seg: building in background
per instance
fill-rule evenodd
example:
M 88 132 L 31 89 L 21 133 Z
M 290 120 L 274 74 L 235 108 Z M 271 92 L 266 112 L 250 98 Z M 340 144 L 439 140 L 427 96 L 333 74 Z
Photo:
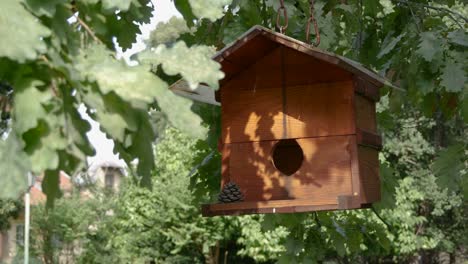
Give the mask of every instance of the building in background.
M 125 169 L 122 165 L 117 162 L 113 161 L 106 161 L 102 162 L 98 162 L 91 165 L 88 171 L 88 175 L 91 177 L 94 182 L 93 183 L 100 187 L 103 187 L 117 191 L 120 185 L 122 178 L 125 177 Z
M 17 219 L 11 219 L 10 225 L 10 229 L 0 234 L 0 262 L 4 262 L 7 263 L 11 262 L 13 258 L 16 254 L 19 246 L 23 246 L 24 240 L 24 212 L 22 212 Z M 40 176 L 35 179 L 34 185 L 30 189 L 30 199 L 31 206 L 33 206 L 47 202 L 46 201 L 46 195 L 42 191 L 42 186 L 43 176 Z M 61 170 L 60 175 L 60 188 L 65 198 L 70 195 L 72 191 L 72 186 L 71 177 L 67 174 Z
M 60 173 L 60 188 L 64 197 L 70 197 L 75 187 L 79 187 L 80 196 L 85 199 L 89 199 L 93 197 L 92 193 L 90 190 L 91 186 L 101 188 L 109 189 L 114 191 L 118 191 L 122 178 L 125 177 L 125 168 L 121 165 L 115 162 L 101 162 L 92 164 L 85 175 L 80 175 L 72 180 L 69 175 L 62 171 Z M 0 263 L 11 263 L 18 250 L 19 247 L 23 246 L 24 240 L 24 213 L 23 211 L 17 219 L 11 219 L 10 229 L 4 232 L 0 233 Z M 36 178 L 34 184 L 31 188 L 30 192 L 31 206 L 42 204 L 46 202 L 46 196 L 42 190 L 43 175 Z

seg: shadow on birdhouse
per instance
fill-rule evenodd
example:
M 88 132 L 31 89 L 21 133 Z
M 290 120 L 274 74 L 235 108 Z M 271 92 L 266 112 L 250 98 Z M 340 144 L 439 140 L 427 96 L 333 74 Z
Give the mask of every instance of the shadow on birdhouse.
M 312 47 L 304 43 L 256 25 L 235 42 L 222 50 L 213 58 L 222 65 L 225 77 L 220 83 L 220 89 L 216 94 L 216 101 L 221 104 L 222 116 L 222 137 L 220 141 L 220 150 L 222 154 L 222 175 L 220 199 L 218 203 L 203 205 L 202 212 L 205 216 L 233 214 L 306 212 L 310 211 L 363 208 L 380 199 L 380 189 L 378 151 L 381 147 L 381 139 L 377 132 L 375 105 L 379 98 L 379 89 L 385 83 L 382 78 L 353 61 Z M 200 92 L 187 92 L 180 81 L 171 88 L 177 93 L 207 102 L 217 103 Z M 230 199 L 231 192 L 240 196 Z

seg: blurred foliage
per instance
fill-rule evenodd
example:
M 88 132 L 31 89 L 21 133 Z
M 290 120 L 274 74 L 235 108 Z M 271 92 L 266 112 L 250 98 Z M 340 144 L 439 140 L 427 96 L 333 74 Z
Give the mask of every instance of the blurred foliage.
M 173 128 L 167 128 L 158 141 L 155 149 L 156 167 L 153 173 L 154 184 L 151 190 L 139 187 L 138 177 L 128 179 L 121 184 L 119 193 L 109 192 L 97 186 L 85 186 L 91 195 L 79 195 L 83 188 L 77 188 L 75 193 L 57 200 L 53 208 L 48 208 L 44 205 L 33 206 L 32 213 L 31 255 L 42 263 L 59 263 L 69 261 L 76 261 L 80 263 L 146 263 L 151 260 L 161 263 L 201 263 L 205 261 L 215 261 L 226 257 L 231 261 L 251 262 L 255 259 L 265 260 L 274 259 L 282 249 L 280 242 L 286 232 L 283 228 L 279 234 L 271 232 L 262 233 L 257 217 L 243 217 L 242 219 L 204 218 L 200 215 L 198 204 L 193 204 L 193 196 L 188 187 L 190 183 L 189 173 L 196 162 L 194 158 L 200 152 L 196 149 L 197 141 Z M 17 215 L 1 211 L 6 223 Z M 244 245 L 249 245 L 248 250 L 237 252 Z M 10 211 L 9 203 L 1 208 Z M 20 259 L 23 254 L 19 251 L 16 259 Z
M 17 218 L 20 214 L 22 209 L 23 209 L 23 205 L 22 202 L 14 199 L 0 199 L 0 233 L 9 229 L 10 227 L 10 223 L 11 219 Z
M 91 127 L 89 121 L 83 117 L 83 111 L 100 124 L 101 129 L 115 144 L 114 151 L 129 164 L 137 158 L 138 163 L 133 174 L 144 179 L 140 183 L 149 188 L 154 161 L 152 144 L 159 134 L 162 123 L 168 123 L 195 137 L 203 139 L 206 133 L 206 127 L 200 124 L 201 119 L 191 111 L 192 101 L 174 95 L 167 88 L 167 83 L 161 79 L 165 73 L 151 74 L 149 65 L 143 63 L 133 68 L 117 58 L 116 49 L 128 50 L 140 32 L 140 25 L 150 22 L 153 5 L 150 0 L 120 0 L 66 1 L 8 0 L 0 2 L 0 68 L 0 135 L 0 186 L 6 186 L 0 193 L 0 197 L 16 197 L 26 190 L 26 171 L 39 175 L 45 173 L 43 188 L 48 198 L 48 205 L 52 206 L 59 191 L 57 175 L 60 170 L 65 171 L 72 175 L 86 167 L 86 157 L 93 156 L 95 152 L 86 135 Z M 155 67 L 160 63 L 169 74 L 181 74 L 196 83 L 203 81 L 216 86 L 219 79 L 223 77 L 219 64 L 210 60 L 213 50 L 207 46 L 189 47 L 182 43 L 173 49 L 161 46 L 156 57 L 147 62 Z M 214 20 L 223 15 L 223 6 L 231 1 L 190 1 L 196 16 Z M 178 21 L 174 21 L 166 29 L 176 25 Z M 192 63 L 185 63 L 184 59 L 193 59 Z M 185 7 L 191 9 L 186 0 Z M 78 107 L 84 109 L 80 114 Z

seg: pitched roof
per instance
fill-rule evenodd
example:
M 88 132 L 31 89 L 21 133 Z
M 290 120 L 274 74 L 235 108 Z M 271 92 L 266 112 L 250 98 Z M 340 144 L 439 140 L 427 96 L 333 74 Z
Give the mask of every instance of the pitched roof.
M 45 202 L 46 200 L 46 196 L 43 192 L 42 190 L 42 186 L 43 176 L 39 176 L 41 177 L 37 177 L 35 182 L 31 188 L 30 190 L 31 198 L 31 204 L 33 205 L 37 205 Z M 73 188 L 70 176 L 61 170 L 59 173 L 59 183 L 60 189 L 64 192 L 70 192 Z
M 301 41 L 295 39 L 271 30 L 261 26 L 254 26 L 242 35 L 235 41 L 221 50 L 213 56 L 213 59 L 221 64 L 225 76 L 221 83 L 222 84 L 266 55 L 278 47 L 282 45 L 322 61 L 326 62 L 360 77 L 379 87 L 390 83 L 384 78 L 355 61 L 332 53 L 321 50 Z M 215 101 L 213 89 L 205 85 L 200 85 L 196 90 L 191 90 L 184 80 L 180 80 L 170 87 L 171 90 L 180 95 L 198 101 L 214 104 L 220 104 Z

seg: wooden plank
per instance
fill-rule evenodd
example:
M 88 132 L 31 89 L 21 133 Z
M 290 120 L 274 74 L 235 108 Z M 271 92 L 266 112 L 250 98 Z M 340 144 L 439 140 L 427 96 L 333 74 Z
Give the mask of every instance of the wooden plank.
M 312 85 L 287 87 L 287 103 L 286 130 L 288 138 L 300 138 L 355 134 L 352 104 L 353 92 L 351 82 L 340 82 L 336 83 L 325 83 Z M 282 94 L 281 87 L 271 89 L 225 90 L 221 93 L 222 109 L 222 139 L 226 143 L 273 140 L 282 138 L 284 133 L 283 118 Z
M 338 196 L 338 209 L 351 209 L 360 208 L 361 205 L 359 196 L 349 195 Z
M 216 100 L 215 92 L 213 88 L 206 86 L 208 85 L 201 84 L 194 90 L 190 89 L 185 81 L 179 80 L 170 87 L 171 91 L 180 96 L 188 98 L 192 100 L 210 104 L 215 105 L 220 105 L 219 100 Z
M 271 160 L 271 154 L 276 141 L 269 141 L 242 143 L 224 144 L 223 160 L 226 152 L 230 151 L 228 172 L 230 180 L 238 184 L 245 196 L 245 201 L 260 201 L 294 199 L 306 199 L 315 201 L 321 204 L 336 204 L 338 195 L 352 195 L 350 162 L 351 157 L 349 150 L 351 136 L 337 136 L 335 137 L 311 138 L 296 139 L 304 154 L 304 160 L 300 169 L 290 176 L 283 175 L 275 168 Z M 223 166 L 228 166 L 223 162 Z
M 244 68 L 254 63 L 267 54 L 272 50 L 278 46 L 278 44 L 270 41 L 269 39 L 259 34 L 259 32 L 252 32 L 252 34 L 241 38 L 235 43 L 227 49 L 219 56 L 215 57 L 214 59 L 222 64 L 224 59 L 236 65 L 244 67 Z
M 279 213 L 291 213 L 304 212 L 328 210 L 334 210 L 338 209 L 337 204 L 320 204 L 310 200 L 273 200 L 275 201 L 252 202 L 240 202 L 224 204 L 208 204 L 202 205 L 202 216 L 229 215 L 254 214 Z
M 328 83 L 306 86 L 290 87 L 287 91 L 287 136 L 292 138 L 341 135 L 353 134 L 354 123 L 352 113 L 352 98 L 353 96 L 351 82 L 340 82 L 338 83 Z
M 295 50 L 288 48 L 284 48 L 284 58 L 285 82 L 286 86 L 291 86 L 306 85 L 327 82 L 338 82 L 352 80 L 353 75 L 331 64 L 319 60 L 313 57 L 307 56 Z M 234 77 L 228 82 L 223 82 L 222 90 L 229 89 L 237 90 L 242 89 L 250 90 L 259 89 L 278 88 L 283 83 L 282 76 L 282 68 L 280 46 L 270 52 Z
M 357 141 L 358 145 L 365 146 L 373 148 L 377 150 L 381 150 L 382 148 L 382 141 L 381 136 L 372 132 L 360 129 L 357 129 L 356 138 L 357 136 Z
M 351 156 L 351 164 L 352 186 L 352 195 L 355 196 L 359 196 L 361 193 L 361 183 L 359 167 L 358 152 L 358 148 L 357 143 L 356 136 L 351 136 L 350 139 L 349 149 Z
M 225 75 L 223 79 L 221 80 L 220 81 L 220 86 L 221 86 L 238 73 L 245 69 L 244 67 L 236 64 L 228 60 L 221 57 L 221 58 L 218 59 L 218 61 L 221 65 L 221 70 Z
M 365 130 L 372 132 L 377 133 L 377 128 L 376 113 L 375 102 L 372 101 L 360 95 L 356 94 L 355 97 L 355 105 L 356 123 L 356 127 Z
M 222 177 L 221 182 L 221 190 L 225 184 L 229 182 L 230 182 L 230 165 L 229 167 L 230 162 L 231 148 L 226 147 L 226 145 L 221 145 L 221 147 L 219 142 L 217 146 L 222 148 L 222 150 L 220 152 L 222 153 L 221 168 L 221 173 Z
M 375 149 L 363 146 L 358 146 L 359 164 L 359 168 L 361 180 L 361 203 L 372 203 L 380 200 L 380 187 L 379 168 L 378 151 Z
M 359 63 L 338 55 L 321 50 L 305 43 L 281 34 L 262 27 L 260 27 L 259 30 L 263 30 L 262 35 L 270 39 L 275 42 L 299 51 L 303 53 L 316 58 L 325 62 L 335 65 L 360 77 L 366 80 L 376 86 L 381 87 L 385 83 L 385 79 L 381 77 L 374 72 L 367 69 Z
M 380 86 L 374 84 L 366 80 L 359 76 L 355 76 L 354 79 L 354 86 L 356 93 L 360 94 L 361 95 L 374 102 L 375 102 L 379 101 L 380 97 L 379 88 Z

